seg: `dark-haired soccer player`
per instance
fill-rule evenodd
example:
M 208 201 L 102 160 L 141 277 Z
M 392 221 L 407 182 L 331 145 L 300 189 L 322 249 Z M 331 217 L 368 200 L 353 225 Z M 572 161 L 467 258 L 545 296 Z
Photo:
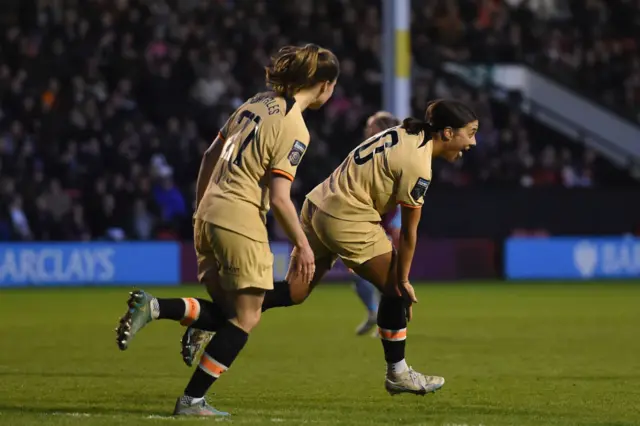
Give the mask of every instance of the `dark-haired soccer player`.
M 338 257 L 360 276 L 375 285 L 382 294 L 378 311 L 377 322 L 387 364 L 386 389 L 392 394 L 405 392 L 419 394 L 435 391 L 445 384 L 442 377 L 424 375 L 411 369 L 405 361 L 405 346 L 408 322 L 412 315 L 412 304 L 418 302 L 409 279 L 409 275 L 417 240 L 417 230 L 424 198 L 431 181 L 431 163 L 434 156 L 453 161 L 461 156 L 463 152 L 476 144 L 475 137 L 478 127 L 477 117 L 470 107 L 461 102 L 453 100 L 440 100 L 429 103 L 423 120 L 408 117 L 401 125 L 381 133 L 359 145 L 327 179 L 308 194 L 301 215 L 301 222 L 315 256 L 317 270 L 309 287 L 299 273 L 292 268 L 287 276 L 290 292 L 289 297 L 293 303 L 302 303 L 314 287 L 330 269 Z M 397 256 L 380 223 L 382 216 L 396 208 L 399 203 L 402 209 L 401 227 Z M 283 306 L 285 297 L 281 300 L 269 301 L 275 306 Z M 294 247 L 292 254 L 293 266 L 298 252 Z

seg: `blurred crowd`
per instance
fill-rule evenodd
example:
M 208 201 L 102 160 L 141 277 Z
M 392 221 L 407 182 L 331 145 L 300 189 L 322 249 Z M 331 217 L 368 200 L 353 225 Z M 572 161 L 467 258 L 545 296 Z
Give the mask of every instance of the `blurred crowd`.
M 640 123 L 640 0 L 453 0 L 439 1 L 413 2 L 413 40 L 417 61 L 426 66 L 444 57 L 450 60 L 480 62 L 524 62 L 576 89 L 584 94 Z
M 380 14 L 378 2 L 363 0 L 341 0 L 274 2 L 257 0 L 23 0 L 14 24 L 4 26 L 0 44 L 0 240 L 175 239 L 190 235 L 195 180 L 201 156 L 230 113 L 248 97 L 263 89 L 263 65 L 279 46 L 312 41 L 332 49 L 341 60 L 341 76 L 332 101 L 320 111 L 307 113 L 312 142 L 293 189 L 298 200 L 329 173 L 361 138 L 365 119 L 381 107 Z M 637 45 L 628 38 L 630 30 L 637 29 L 638 1 L 612 0 L 557 1 L 549 0 L 432 0 L 414 3 L 412 39 L 415 61 L 412 108 L 415 116 L 423 116 L 427 99 L 454 96 L 472 104 L 481 118 L 477 152 L 454 166 L 442 165 L 435 171 L 439 185 L 498 185 L 517 186 L 558 185 L 587 187 L 601 183 L 598 175 L 602 161 L 592 152 L 568 145 L 558 135 L 548 134 L 537 141 L 536 125 L 510 107 L 492 102 L 486 93 L 473 91 L 439 72 L 438 64 L 445 60 L 529 61 L 563 73 L 587 69 L 577 75 L 602 98 L 637 110 L 640 78 Z M 610 25 L 598 13 L 613 15 L 630 7 L 621 26 Z M 571 22 L 571 30 L 560 32 L 557 27 Z

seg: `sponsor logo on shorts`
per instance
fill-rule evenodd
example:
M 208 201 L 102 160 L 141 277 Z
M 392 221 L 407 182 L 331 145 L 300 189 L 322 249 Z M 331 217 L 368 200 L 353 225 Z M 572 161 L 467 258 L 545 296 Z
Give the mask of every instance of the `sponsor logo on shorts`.
M 222 271 L 227 274 L 237 274 L 240 272 L 240 268 L 235 266 L 229 265 L 223 265 L 222 267 Z

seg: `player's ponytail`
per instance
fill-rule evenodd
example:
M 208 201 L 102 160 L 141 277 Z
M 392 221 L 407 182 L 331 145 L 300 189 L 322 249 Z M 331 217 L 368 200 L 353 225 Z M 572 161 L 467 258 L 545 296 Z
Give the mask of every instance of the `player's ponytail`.
M 408 117 L 403 120 L 401 127 L 406 130 L 407 133 L 415 135 L 419 134 L 420 132 L 424 132 L 426 136 L 431 134 L 431 125 L 426 121 L 411 117 Z
M 410 134 L 417 134 L 422 131 L 428 137 L 447 128 L 457 129 L 462 128 L 472 121 L 476 121 L 477 117 L 474 111 L 468 106 L 460 101 L 452 100 L 436 100 L 428 103 L 424 120 L 420 120 L 415 118 L 406 118 L 403 122 L 402 127 Z
M 292 96 L 304 88 L 310 87 L 318 83 L 327 81 L 331 82 L 337 79 L 339 72 L 339 62 L 333 53 L 314 44 L 308 44 L 302 47 L 290 46 L 283 47 L 271 60 L 271 64 L 265 68 L 266 74 L 266 84 L 281 96 Z

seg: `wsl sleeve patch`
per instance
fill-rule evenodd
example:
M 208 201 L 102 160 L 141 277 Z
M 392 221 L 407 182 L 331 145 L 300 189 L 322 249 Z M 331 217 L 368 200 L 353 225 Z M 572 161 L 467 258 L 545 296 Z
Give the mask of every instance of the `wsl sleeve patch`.
M 418 200 L 424 196 L 425 195 L 430 183 L 430 181 L 423 178 L 418 178 L 418 179 L 410 194 L 411 196 L 414 200 Z
M 298 166 L 304 153 L 306 149 L 306 145 L 301 142 L 296 140 L 288 156 L 288 160 L 292 166 Z

